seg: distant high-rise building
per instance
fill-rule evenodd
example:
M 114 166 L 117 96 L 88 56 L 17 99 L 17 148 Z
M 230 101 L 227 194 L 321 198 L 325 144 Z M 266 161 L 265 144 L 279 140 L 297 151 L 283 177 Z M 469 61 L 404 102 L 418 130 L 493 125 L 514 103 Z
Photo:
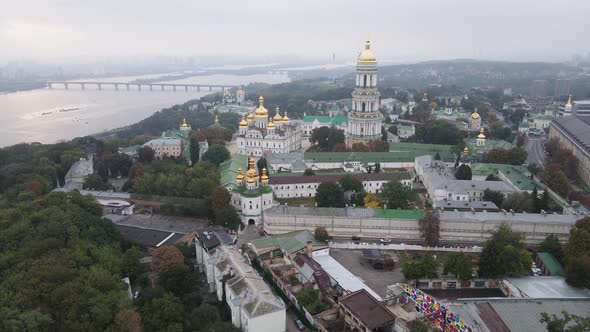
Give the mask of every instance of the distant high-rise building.
M 534 80 L 531 86 L 531 96 L 536 97 L 545 97 L 548 95 L 549 87 L 549 82 L 546 80 Z
M 570 92 L 571 88 L 571 80 L 569 79 L 556 79 L 555 82 L 554 93 L 554 97 L 558 98 L 559 97 L 567 96 Z

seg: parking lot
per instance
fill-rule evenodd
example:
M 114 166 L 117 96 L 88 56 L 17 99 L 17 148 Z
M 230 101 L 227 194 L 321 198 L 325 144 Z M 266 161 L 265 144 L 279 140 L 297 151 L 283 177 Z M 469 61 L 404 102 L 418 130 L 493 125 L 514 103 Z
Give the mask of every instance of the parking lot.
M 329 254 L 352 273 L 361 279 L 373 290 L 382 297 L 386 297 L 386 286 L 405 280 L 401 271 L 401 267 L 397 263 L 393 270 L 388 271 L 384 270 L 375 270 L 372 266 L 362 254 L 362 251 L 358 250 L 342 249 L 337 249 L 331 248 Z

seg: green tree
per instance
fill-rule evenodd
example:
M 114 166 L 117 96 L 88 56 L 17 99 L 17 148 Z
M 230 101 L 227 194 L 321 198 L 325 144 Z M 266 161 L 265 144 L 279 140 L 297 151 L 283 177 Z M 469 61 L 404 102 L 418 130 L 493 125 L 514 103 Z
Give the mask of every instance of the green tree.
M 176 331 L 180 332 L 183 331 L 184 313 L 183 307 L 179 299 L 170 293 L 166 293 L 161 297 L 155 298 L 140 309 L 143 324 L 146 331 L 164 331 L 169 332 Z
M 494 231 L 485 243 L 479 262 L 479 275 L 490 278 L 496 278 L 515 274 L 517 275 L 526 273 L 530 267 L 532 260 L 524 245 L 524 234 L 513 232 L 509 224 L 503 223 Z
M 263 157 L 261 157 L 256 163 L 258 171 L 259 174 L 263 174 L 262 173 L 263 168 L 266 168 L 268 170 L 269 168 L 267 160 Z
M 551 254 L 559 261 L 563 261 L 563 249 L 560 242 L 558 237 L 554 234 L 550 234 L 540 243 L 537 249 L 537 252 L 546 252 Z
M 409 188 L 397 181 L 389 181 L 382 186 L 381 192 L 378 193 L 378 196 L 382 204 L 387 206 L 388 209 L 404 209 L 409 207 L 409 201 L 416 199 L 416 193 Z
M 230 157 L 230 154 L 226 147 L 222 145 L 217 144 L 213 144 L 215 145 L 210 146 L 207 150 L 202 156 L 202 160 L 211 162 L 211 163 L 215 165 L 219 165 Z
M 317 145 L 320 150 L 327 151 L 329 146 L 328 139 L 329 134 L 330 136 L 330 128 L 326 127 L 320 127 L 312 130 L 311 134 L 310 139 L 309 139 L 312 144 Z
M 437 245 L 440 237 L 440 221 L 439 217 L 438 212 L 429 210 L 424 217 L 419 220 L 419 226 L 424 245 L 432 247 Z
M 533 212 L 533 197 L 527 192 L 513 192 L 506 197 L 503 201 L 501 207 L 505 210 L 509 211 L 512 210 L 516 212 Z
M 565 249 L 566 277 L 566 281 L 570 284 L 576 287 L 590 287 L 590 217 L 585 217 L 585 218 L 578 220 L 570 233 L 570 237 Z
M 214 188 L 211 194 L 211 205 L 214 212 L 220 211 L 224 209 L 231 204 L 231 196 L 225 187 L 219 185 Z
M 199 140 L 195 137 L 191 137 L 189 143 L 190 141 L 190 155 L 191 163 L 192 165 L 196 164 L 199 160 L 200 154 L 200 149 Z
M 214 216 L 215 214 L 215 220 L 216 224 L 220 225 L 229 229 L 237 230 L 241 224 L 241 219 L 237 211 L 233 205 L 229 205 L 221 210 L 215 211 Z
M 504 200 L 504 194 L 498 191 L 494 191 L 489 189 L 485 189 L 484 191 L 483 198 L 484 201 L 490 201 L 497 205 L 495 206 L 501 207 Z
M 333 182 L 323 182 L 318 186 L 315 197 L 315 201 L 318 207 L 344 207 L 344 195 L 342 189 L 337 183 Z
M 325 227 L 319 226 L 315 228 L 314 235 L 317 240 L 321 242 L 327 242 L 330 238 L 328 232 Z
M 138 160 L 143 163 L 148 163 L 152 162 L 155 158 L 155 151 L 151 148 L 148 146 L 142 146 L 142 147 L 138 149 Z
M 472 178 L 472 172 L 470 167 L 466 164 L 463 164 L 459 166 L 455 175 L 456 179 L 461 180 L 471 180 Z
M 142 271 L 140 260 L 144 255 L 135 247 L 126 250 L 122 257 L 121 268 L 122 273 L 128 276 L 133 283 L 141 273 Z
M 471 259 L 462 252 L 457 253 L 450 253 L 445 261 L 443 270 L 443 274 L 453 273 L 459 280 L 464 281 L 470 280 L 472 278 L 473 268 Z
M 313 315 L 323 311 L 327 307 L 321 299 L 320 292 L 312 287 L 308 287 L 296 293 L 296 297 L 299 303 L 303 306 Z
M 195 289 L 196 285 L 198 285 L 198 276 L 185 264 L 177 264 L 171 266 L 159 274 L 158 279 L 158 285 L 167 291 L 170 292 L 179 298 Z
M 410 322 L 410 328 L 409 332 L 430 332 L 434 330 L 434 327 L 430 321 L 426 318 L 420 318 Z
M 314 176 L 316 175 L 315 171 L 310 168 L 309 168 L 305 169 L 305 170 L 303 174 L 305 176 Z
M 350 190 L 356 192 L 360 192 L 364 190 L 362 182 L 355 178 L 351 175 L 347 174 L 340 179 L 339 184 L 343 191 L 348 191 Z
M 102 191 L 111 190 L 112 186 L 103 179 L 103 178 L 96 174 L 91 174 L 86 177 L 83 184 L 83 189 L 97 190 Z
M 204 303 L 199 306 L 191 311 L 189 318 L 193 330 L 202 331 L 217 331 L 216 329 L 212 329 L 213 325 L 221 321 L 221 318 L 218 310 L 215 306 L 208 304 Z
M 546 166 L 544 170 L 540 175 L 541 180 L 550 188 L 559 194 L 566 197 L 569 191 L 569 181 L 566 175 L 558 164 L 551 164 Z
M 575 315 L 570 314 L 565 310 L 561 312 L 561 317 L 555 314 L 542 313 L 541 316 L 540 322 L 546 324 L 546 328 L 548 332 L 585 332 L 590 331 L 590 317 L 582 317 Z
M 418 259 L 403 259 L 401 263 L 402 268 L 402 272 L 407 280 L 423 278 L 434 278 L 438 277 L 438 271 L 440 264 L 432 254 L 428 253 Z

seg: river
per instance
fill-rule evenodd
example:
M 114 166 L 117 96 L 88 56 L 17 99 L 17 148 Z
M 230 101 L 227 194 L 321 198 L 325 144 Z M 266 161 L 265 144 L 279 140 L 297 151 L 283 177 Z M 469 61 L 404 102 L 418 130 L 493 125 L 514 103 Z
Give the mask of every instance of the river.
M 164 108 L 206 95 L 209 91 L 198 92 L 190 90 L 186 93 L 183 88 L 176 91 L 151 91 L 123 90 L 115 91 L 113 87 L 103 87 L 103 91 L 97 91 L 96 87 L 90 86 L 83 90 L 71 86 L 69 90 L 59 89 L 41 89 L 12 93 L 0 94 L 0 147 L 16 144 L 22 142 L 32 142 L 51 143 L 97 133 L 135 123 Z M 196 76 L 181 80 L 184 83 L 217 84 L 244 85 L 252 82 L 275 83 L 287 82 L 289 78 L 285 75 L 270 74 L 240 75 L 219 75 Z M 142 75 L 112 78 L 92 79 L 95 81 L 126 82 L 144 78 L 154 78 L 154 75 Z M 156 77 L 170 74 L 160 74 Z

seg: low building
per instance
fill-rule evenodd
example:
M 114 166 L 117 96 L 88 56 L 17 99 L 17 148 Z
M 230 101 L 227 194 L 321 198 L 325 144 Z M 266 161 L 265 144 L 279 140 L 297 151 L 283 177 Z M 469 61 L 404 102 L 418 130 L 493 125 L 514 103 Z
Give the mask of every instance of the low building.
M 69 190 L 78 189 L 78 190 L 82 189 L 84 183 L 87 176 L 93 174 L 93 156 L 89 155 L 87 159 L 82 158 L 74 163 L 70 168 L 66 174 L 64 178 L 64 188 Z
M 583 180 L 586 185 L 590 185 L 590 116 L 566 116 L 554 121 L 550 123 L 549 139 L 556 139 L 559 143 L 560 147 L 571 151 L 578 161 L 577 171 L 577 175 Z
M 265 210 L 263 214 L 263 226 L 265 231 L 270 234 L 280 234 L 298 230 L 308 230 L 312 232 L 319 226 L 324 227 L 331 236 L 344 238 L 349 237 L 356 237 L 377 239 L 386 238 L 406 242 L 419 242 L 423 240 L 420 234 L 419 220 L 426 214 L 421 210 L 391 210 L 362 208 L 311 208 L 286 206 L 282 205 Z M 485 242 L 490 236 L 492 231 L 496 229 L 503 223 L 511 225 L 514 230 L 523 233 L 526 243 L 532 245 L 540 244 L 549 234 L 555 234 L 563 244 L 569 239 L 569 234 L 575 223 L 582 216 L 572 215 L 553 214 L 513 213 L 509 212 L 439 211 L 440 227 L 440 243 L 469 243 L 480 244 Z
M 345 296 L 339 299 L 337 308 L 323 312 L 315 316 L 319 331 L 326 332 L 355 331 L 364 331 L 369 332 L 373 331 L 386 332 L 394 331 L 394 327 L 396 318 L 388 309 L 364 289 L 362 289 Z
M 472 202 L 456 201 L 452 200 L 448 201 L 445 200 L 433 201 L 433 208 L 441 209 L 448 211 L 474 211 L 481 212 L 485 211 L 494 212 L 499 212 L 500 208 L 493 203 L 489 201 L 470 201 Z
M 154 150 L 156 159 L 162 159 L 168 157 L 172 157 L 177 158 L 181 157 L 183 150 L 183 144 L 181 139 L 173 138 L 161 138 L 157 139 L 153 139 L 142 145 L 149 147 Z
M 530 171 L 525 166 L 503 164 L 485 163 L 472 163 L 470 166 L 472 173 L 472 180 L 485 180 L 489 175 L 493 175 L 497 177 L 502 181 L 519 191 L 526 191 L 531 193 L 536 186 L 539 193 L 543 192 L 542 188 L 538 187 L 532 179 Z
M 564 270 L 562 266 L 552 254 L 545 252 L 538 252 L 535 261 L 537 266 L 541 271 L 543 275 L 550 276 L 565 276 Z
M 411 124 L 407 125 L 401 124 L 395 124 L 398 130 L 398 134 L 397 136 L 402 139 L 406 139 L 410 137 L 415 135 L 415 126 Z
M 312 176 L 274 176 L 269 181 L 269 185 L 272 187 L 275 197 L 280 198 L 307 197 L 311 197 L 315 196 L 318 187 L 321 183 L 328 182 L 338 182 L 342 179 L 343 175 L 316 175 Z M 360 181 L 363 185 L 365 192 L 375 193 L 379 192 L 383 185 L 390 181 L 396 181 L 402 183 L 404 186 L 411 187 L 412 183 L 412 176 L 407 172 L 383 173 L 371 173 L 351 174 L 352 177 Z
M 311 136 L 312 130 L 323 127 L 334 127 L 338 129 L 346 131 L 348 127 L 348 118 L 345 116 L 333 116 L 335 117 L 321 115 L 317 116 L 312 116 L 306 115 L 303 119 L 303 136 L 307 137 Z

